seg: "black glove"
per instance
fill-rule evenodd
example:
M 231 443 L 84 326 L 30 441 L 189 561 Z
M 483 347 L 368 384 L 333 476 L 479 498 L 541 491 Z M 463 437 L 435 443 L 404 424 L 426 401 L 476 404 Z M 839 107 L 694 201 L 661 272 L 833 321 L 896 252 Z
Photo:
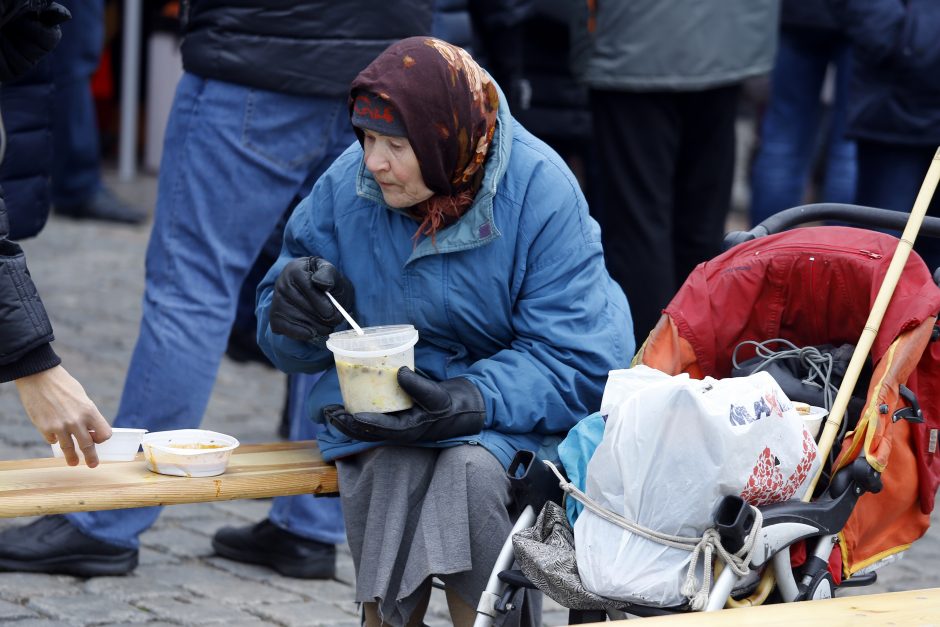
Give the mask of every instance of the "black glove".
M 406 367 L 401 367 L 397 376 L 399 385 L 411 396 L 415 403 L 412 408 L 387 414 L 381 413 L 367 413 L 349 414 L 342 405 L 331 405 L 324 408 L 324 416 L 342 432 L 352 438 L 364 441 L 389 441 L 405 443 L 418 442 L 432 442 L 459 436 L 472 435 L 482 431 L 486 415 L 483 397 L 475 384 L 465 378 L 460 377 L 437 383 L 416 373 Z
M 347 278 L 338 271 L 334 265 L 320 257 L 305 257 L 293 260 L 287 264 L 276 280 L 270 313 L 270 325 L 273 332 L 301 341 L 307 341 L 330 334 L 344 319 L 324 292 L 329 291 L 351 315 L 355 300 L 353 287 Z
M 0 31 L 0 82 L 5 82 L 18 77 L 28 71 L 56 46 L 62 36 L 59 24 L 71 18 L 69 11 L 61 5 L 53 2 L 38 10 L 27 10 L 5 23 Z

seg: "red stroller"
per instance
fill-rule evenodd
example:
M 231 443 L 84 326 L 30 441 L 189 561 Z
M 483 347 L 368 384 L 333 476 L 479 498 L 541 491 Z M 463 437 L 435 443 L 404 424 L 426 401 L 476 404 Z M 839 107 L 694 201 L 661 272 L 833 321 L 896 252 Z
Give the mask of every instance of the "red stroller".
M 759 507 L 764 520 L 750 564 L 751 570 L 771 573 L 743 604 L 762 603 L 776 580 L 776 598 L 785 602 L 827 597 L 840 586 L 868 585 L 876 580 L 875 568 L 907 549 L 926 532 L 940 478 L 940 326 L 940 288 L 921 258 L 911 253 L 877 334 L 870 355 L 873 369 L 862 412 L 844 418 L 852 425 L 837 444 L 826 474 L 831 480 L 817 485 L 812 502 L 789 501 Z M 672 375 L 686 373 L 694 378 L 731 376 L 733 349 L 745 341 L 784 338 L 798 346 L 856 344 L 898 243 L 895 237 L 875 231 L 833 225 L 785 230 L 800 223 L 831 219 L 901 229 L 908 215 L 889 211 L 840 205 L 816 205 L 786 210 L 750 232 L 729 235 L 733 248 L 696 268 L 664 311 L 664 315 L 633 360 Z M 725 543 L 736 544 L 747 532 L 746 508 L 738 495 L 730 495 L 717 506 L 715 523 Z M 721 609 L 742 579 L 725 568 L 712 589 L 707 610 Z M 622 611 L 639 616 L 685 611 L 688 607 L 653 608 L 624 604 Z M 940 219 L 928 218 L 921 230 L 923 235 L 940 236 Z M 503 581 L 519 585 L 519 577 L 503 573 Z

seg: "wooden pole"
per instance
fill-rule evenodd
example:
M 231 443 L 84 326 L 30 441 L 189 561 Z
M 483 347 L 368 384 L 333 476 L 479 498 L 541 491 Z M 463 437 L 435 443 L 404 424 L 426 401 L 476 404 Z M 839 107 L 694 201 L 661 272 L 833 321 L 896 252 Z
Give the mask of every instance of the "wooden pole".
M 818 446 L 821 459 L 825 460 L 830 452 L 840 428 L 850 398 L 883 319 L 885 312 L 894 292 L 940 178 L 940 149 L 938 147 L 915 201 L 905 228 L 901 236 L 874 304 L 855 349 L 825 424 Z M 803 500 L 809 502 L 823 470 L 822 466 L 812 479 L 808 489 L 804 495 Z

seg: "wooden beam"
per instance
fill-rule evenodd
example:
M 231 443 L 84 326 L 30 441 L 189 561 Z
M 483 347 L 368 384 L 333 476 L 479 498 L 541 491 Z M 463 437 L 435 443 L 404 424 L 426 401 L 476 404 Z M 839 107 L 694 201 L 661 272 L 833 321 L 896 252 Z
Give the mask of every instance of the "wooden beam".
M 643 627 L 733 627 L 737 626 L 784 627 L 793 627 L 797 625 L 823 625 L 827 627 L 859 627 L 892 625 L 915 626 L 937 626 L 940 615 L 940 588 L 844 597 L 815 601 L 776 604 L 706 613 L 697 612 L 649 618 L 642 621 Z M 602 623 L 591 623 L 596 627 L 610 627 L 617 624 L 633 625 L 633 621 L 614 621 Z
M 0 462 L 0 518 L 138 507 L 307 494 L 336 494 L 338 489 L 335 465 L 323 461 L 315 441 L 243 445 L 234 451 L 225 473 L 215 477 L 191 478 L 160 475 L 148 471 L 141 453 L 135 461 L 102 463 L 92 470 L 84 466 L 68 467 L 63 459 L 49 458 L 6 461 Z

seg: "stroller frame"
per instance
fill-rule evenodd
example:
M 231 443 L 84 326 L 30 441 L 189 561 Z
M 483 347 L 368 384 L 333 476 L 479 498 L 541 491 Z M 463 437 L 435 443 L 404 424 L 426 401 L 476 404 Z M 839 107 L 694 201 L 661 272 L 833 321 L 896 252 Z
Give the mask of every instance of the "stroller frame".
M 853 459 L 842 459 L 827 488 L 812 502 L 789 501 L 762 506 L 763 523 L 751 554 L 750 569 L 756 570 L 769 565 L 780 600 L 787 602 L 831 597 L 837 588 L 871 585 L 877 580 L 877 573 L 855 574 L 836 586 L 828 570 L 830 554 L 838 543 L 838 536 L 862 495 L 881 492 L 882 474 L 870 463 L 863 445 L 859 456 Z M 546 499 L 545 481 L 555 481 L 529 452 L 521 452 L 509 469 L 510 482 L 520 487 L 513 492 L 522 511 L 511 534 L 506 540 L 479 605 L 476 627 L 489 626 L 495 617 L 513 609 L 511 601 L 520 587 L 535 588 L 519 571 L 509 571 L 513 563 L 512 535 L 533 524 L 537 510 Z M 791 208 L 779 213 L 749 231 L 729 233 L 725 239 L 725 249 L 810 222 L 833 220 L 877 228 L 901 230 L 907 222 L 907 213 L 844 204 L 815 204 Z M 737 496 L 724 497 L 716 509 L 714 523 L 720 534 L 725 548 L 740 547 L 754 520 L 748 505 Z M 645 616 L 687 611 L 688 607 L 658 608 L 624 603 L 620 612 L 570 610 L 570 622 L 603 620 L 607 617 Z M 724 608 L 733 590 L 745 580 L 726 567 L 713 584 L 705 611 L 715 611 Z M 896 411 L 892 419 L 923 423 L 923 414 L 915 396 L 902 383 L 901 394 L 910 407 Z M 790 562 L 789 547 L 800 540 L 807 540 L 808 555 L 797 576 Z M 940 238 L 940 218 L 925 218 L 920 232 L 925 235 Z M 931 342 L 940 336 L 940 326 L 933 326 Z M 940 285 L 939 267 L 933 275 L 934 282 Z M 849 452 L 859 453 L 857 444 Z M 557 492 L 552 500 L 560 502 Z

